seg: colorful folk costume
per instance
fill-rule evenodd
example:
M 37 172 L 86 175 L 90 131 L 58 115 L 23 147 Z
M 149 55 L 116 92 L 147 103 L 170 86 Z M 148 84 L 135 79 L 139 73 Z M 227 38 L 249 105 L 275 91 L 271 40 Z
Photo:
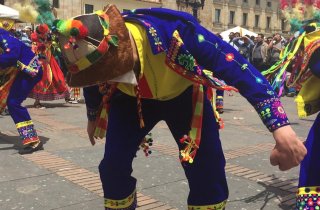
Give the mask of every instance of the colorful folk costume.
M 190 191 L 188 198 L 188 209 L 224 209 L 228 196 L 228 190 L 225 171 L 225 160 L 219 138 L 218 125 L 212 106 L 205 93 L 207 88 L 213 88 L 231 90 L 232 87 L 224 86 L 215 78 L 204 73 L 203 69 L 213 72 L 213 76 L 219 77 L 240 91 L 256 109 L 269 130 L 273 131 L 289 123 L 278 97 L 263 76 L 232 47 L 198 24 L 197 20 L 189 14 L 161 8 L 139 9 L 120 14 L 114 5 L 108 5 L 105 10 L 88 15 L 78 16 L 71 20 L 55 22 L 57 29 L 60 34 L 59 39 L 66 45 L 79 44 L 77 51 L 65 49 L 64 53 L 69 67 L 68 83 L 73 87 L 83 87 L 89 123 L 97 123 L 96 136 L 104 137 L 103 126 L 107 126 L 105 154 L 99 168 L 105 199 L 105 209 L 123 209 L 133 210 L 137 207 L 136 179 L 131 176 L 133 159 L 142 140 L 159 121 L 165 120 L 179 147 L 182 165 L 189 183 Z M 86 31 L 83 27 L 87 28 L 87 34 L 82 32 Z M 90 52 L 83 50 L 92 48 Z M 103 85 L 107 80 L 109 85 Z
M 32 153 L 32 152 L 43 149 L 42 144 L 36 131 L 33 123 L 26 108 L 21 105 L 35 85 L 39 82 L 42 76 L 42 69 L 38 61 L 38 57 L 34 55 L 30 48 L 17 39 L 2 27 L 6 20 L 0 22 L 0 70 L 1 74 L 0 95 L 0 111 L 7 105 L 8 109 L 13 120 L 16 125 L 24 147 L 20 152 L 20 154 Z
M 52 53 L 52 49 L 53 35 L 50 33 L 49 28 L 46 24 L 41 24 L 36 27 L 35 32 L 31 34 L 32 43 L 32 49 L 35 54 L 38 55 L 40 60 L 42 64 L 43 72 L 43 76 L 40 82 L 35 86 L 31 92 L 28 97 L 35 99 L 38 101 L 49 101 L 61 99 L 66 99 L 70 98 L 69 87 L 66 85 L 65 78 L 55 58 Z
M 286 1 L 282 1 L 282 8 L 285 14 L 290 21 L 292 31 L 296 33 L 287 46 L 281 53 L 280 61 L 263 73 L 273 82 L 273 87 L 281 90 L 286 82 L 288 87 L 295 87 L 300 90 L 295 100 L 297 104 L 298 114 L 300 118 L 319 113 L 320 110 L 320 20 L 320 1 L 310 2 L 312 1 L 298 2 L 294 2 L 295 4 L 289 5 Z M 301 164 L 299 182 L 299 188 L 297 192 L 296 210 L 311 210 L 320 209 L 320 166 L 319 162 L 320 146 L 320 114 L 318 114 L 314 123 L 310 130 L 305 143 L 307 150 L 307 155 Z M 291 77 L 286 81 L 286 72 L 291 72 Z

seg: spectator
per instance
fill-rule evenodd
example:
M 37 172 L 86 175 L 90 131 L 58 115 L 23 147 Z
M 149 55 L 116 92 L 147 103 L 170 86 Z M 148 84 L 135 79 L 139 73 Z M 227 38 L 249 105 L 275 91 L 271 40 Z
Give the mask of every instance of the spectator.
M 270 59 L 269 61 L 271 66 L 276 63 L 279 59 L 280 53 L 283 48 L 284 48 L 284 44 L 283 44 L 281 35 L 278 33 L 277 33 L 273 36 L 273 40 L 269 43 L 268 47 L 270 54 Z
M 233 41 L 233 40 L 235 37 L 235 36 L 234 32 L 230 32 L 229 37 L 229 44 L 235 48 L 237 51 L 238 49 L 238 48 Z
M 244 37 L 235 37 L 233 40 L 233 42 L 238 48 L 239 53 L 249 61 L 252 47 L 254 46 L 254 42 L 247 36 L 242 36 Z
M 252 53 L 251 61 L 252 63 L 260 72 L 268 68 L 267 62 L 268 54 L 268 45 L 265 41 L 264 43 L 264 35 L 262 34 L 258 34 L 258 35 L 256 38 L 256 43 L 253 48 Z

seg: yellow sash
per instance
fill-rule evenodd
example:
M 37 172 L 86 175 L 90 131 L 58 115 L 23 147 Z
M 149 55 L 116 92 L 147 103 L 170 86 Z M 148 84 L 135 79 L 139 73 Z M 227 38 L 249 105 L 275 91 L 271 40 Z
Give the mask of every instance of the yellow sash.
M 298 95 L 295 100 L 297 104 L 298 116 L 301 118 L 311 115 L 320 111 L 320 78 L 316 77 L 317 76 L 312 75 L 309 79 L 304 82 L 300 91 Z

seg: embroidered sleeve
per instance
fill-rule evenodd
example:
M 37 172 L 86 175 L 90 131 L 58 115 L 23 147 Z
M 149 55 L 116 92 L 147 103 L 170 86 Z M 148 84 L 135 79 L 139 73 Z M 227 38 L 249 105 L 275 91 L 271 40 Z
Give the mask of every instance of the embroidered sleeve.
M 279 98 L 270 98 L 272 99 L 267 99 L 259 103 L 255 106 L 255 108 L 261 119 L 266 126 L 271 132 L 275 130 L 280 127 L 290 124 Z
M 287 117 L 283 109 L 280 101 L 277 95 L 264 76 L 230 45 L 219 38 L 201 26 L 195 23 L 188 28 L 179 31 L 183 42 L 181 46 L 185 45 L 185 53 L 189 52 L 195 59 L 199 65 L 212 72 L 214 76 L 225 81 L 229 85 L 237 88 L 242 96 L 244 96 L 257 111 L 266 127 L 271 131 L 272 131 L 282 126 L 289 124 Z M 190 27 L 195 28 L 190 31 Z M 181 49 L 179 52 L 183 52 Z

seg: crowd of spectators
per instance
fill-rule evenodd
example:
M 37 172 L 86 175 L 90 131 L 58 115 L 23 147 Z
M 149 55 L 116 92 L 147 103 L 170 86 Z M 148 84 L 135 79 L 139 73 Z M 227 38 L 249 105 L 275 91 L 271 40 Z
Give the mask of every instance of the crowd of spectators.
M 280 53 L 285 47 L 288 41 L 283 37 L 282 37 L 280 33 L 275 33 L 273 36 L 267 37 L 260 33 L 256 36 L 251 36 L 247 35 L 241 36 L 240 32 L 231 32 L 229 35 L 229 40 L 225 40 L 232 46 L 250 62 L 257 69 L 261 72 L 268 69 L 276 63 L 280 58 Z M 287 96 L 292 97 L 296 95 L 296 89 L 292 88 L 285 87 L 283 94 Z

